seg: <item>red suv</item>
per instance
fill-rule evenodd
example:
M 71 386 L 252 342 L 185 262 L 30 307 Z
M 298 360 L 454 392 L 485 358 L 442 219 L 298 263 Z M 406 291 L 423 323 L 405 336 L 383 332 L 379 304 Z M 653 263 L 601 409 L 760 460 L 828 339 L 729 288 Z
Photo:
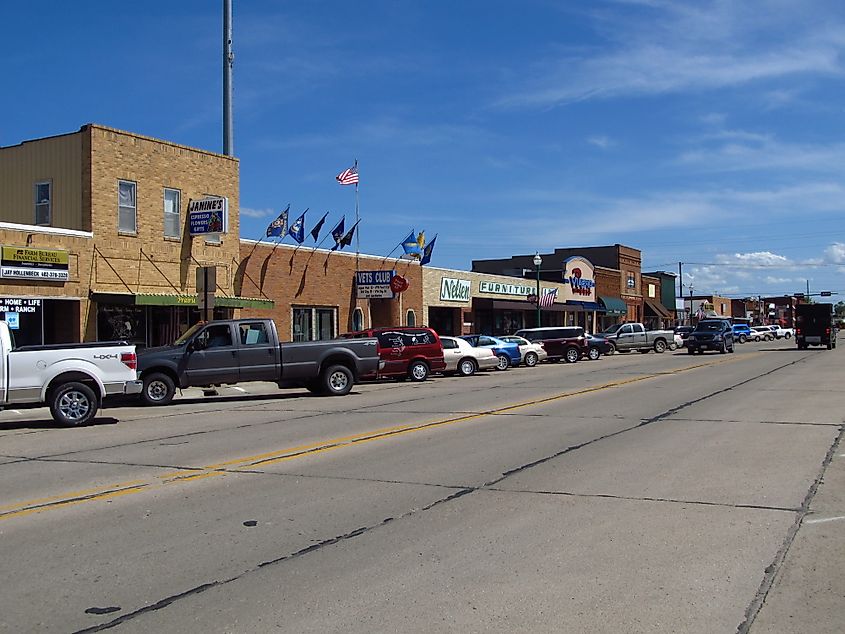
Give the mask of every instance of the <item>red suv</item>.
M 378 377 L 407 378 L 417 382 L 426 380 L 431 372 L 442 372 L 446 366 L 442 345 L 436 332 L 430 328 L 424 327 L 402 326 L 398 327 L 382 327 L 347 333 L 340 336 L 347 338 L 377 337 L 380 361 Z
M 548 355 L 548 362 L 555 362 L 562 359 L 570 363 L 575 363 L 583 356 L 587 356 L 589 352 L 589 342 L 586 338 L 584 328 L 577 326 L 570 326 L 566 327 L 551 327 L 531 328 L 518 330 L 515 334 L 532 342 L 541 342 Z

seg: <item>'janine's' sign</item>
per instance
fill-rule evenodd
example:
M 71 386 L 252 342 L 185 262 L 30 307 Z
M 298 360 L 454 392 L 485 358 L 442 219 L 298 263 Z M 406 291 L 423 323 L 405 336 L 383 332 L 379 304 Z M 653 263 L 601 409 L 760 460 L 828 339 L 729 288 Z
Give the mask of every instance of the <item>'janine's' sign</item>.
M 441 279 L 440 299 L 444 301 L 451 301 L 466 302 L 470 301 L 471 289 L 471 284 L 469 280 L 446 278 Z
M 188 206 L 189 228 L 190 235 L 220 234 L 228 232 L 228 199 L 224 197 L 207 197 L 199 200 L 190 200 Z

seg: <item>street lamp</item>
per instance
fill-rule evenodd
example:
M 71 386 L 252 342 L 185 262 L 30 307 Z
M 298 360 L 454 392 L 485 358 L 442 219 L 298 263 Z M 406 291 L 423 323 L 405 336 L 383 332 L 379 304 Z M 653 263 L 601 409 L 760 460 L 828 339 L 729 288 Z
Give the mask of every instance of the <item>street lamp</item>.
M 541 319 L 540 296 L 540 267 L 542 263 L 542 259 L 538 252 L 535 252 L 535 255 L 533 259 L 533 263 L 535 267 L 537 276 L 536 296 L 537 306 L 537 327 L 541 327 Z

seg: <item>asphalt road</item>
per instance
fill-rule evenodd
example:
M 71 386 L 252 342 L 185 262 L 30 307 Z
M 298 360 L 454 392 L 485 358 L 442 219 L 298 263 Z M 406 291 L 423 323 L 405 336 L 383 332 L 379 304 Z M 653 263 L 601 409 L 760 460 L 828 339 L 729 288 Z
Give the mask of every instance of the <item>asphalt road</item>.
M 636 354 L 458 378 L 359 386 L 346 398 L 321 398 L 255 384 L 209 399 L 192 392 L 165 408 L 116 407 L 104 410 L 96 425 L 80 429 L 55 428 L 44 410 L 0 413 L 0 631 L 249 632 L 844 632 L 845 448 L 840 444 L 845 416 L 845 385 L 841 349 L 798 351 L 788 342 L 740 345 L 734 355 Z

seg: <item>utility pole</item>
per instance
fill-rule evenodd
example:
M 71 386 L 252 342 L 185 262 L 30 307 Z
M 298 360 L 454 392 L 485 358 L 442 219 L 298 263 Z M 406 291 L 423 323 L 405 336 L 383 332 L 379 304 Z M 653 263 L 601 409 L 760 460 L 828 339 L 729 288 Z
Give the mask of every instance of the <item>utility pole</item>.
M 233 124 L 232 101 L 232 75 L 234 56 L 232 48 L 232 0 L 223 0 L 223 109 L 223 155 L 233 156 Z

